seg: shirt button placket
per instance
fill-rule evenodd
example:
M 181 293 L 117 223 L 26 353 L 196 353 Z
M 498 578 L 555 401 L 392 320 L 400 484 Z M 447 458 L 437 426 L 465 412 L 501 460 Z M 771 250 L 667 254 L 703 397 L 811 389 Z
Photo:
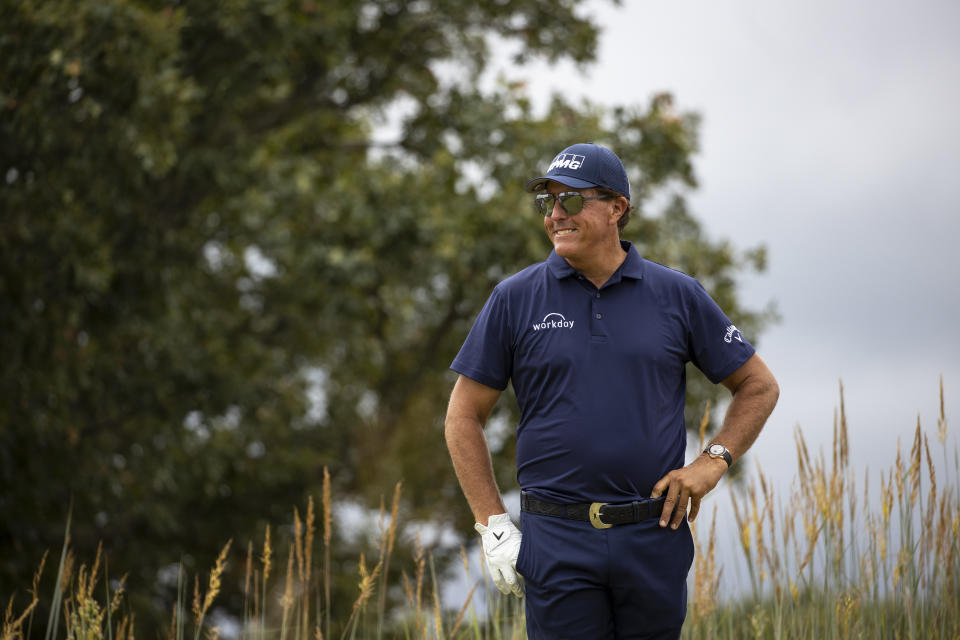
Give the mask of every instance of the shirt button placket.
M 605 343 L 607 332 L 603 324 L 603 313 L 600 304 L 601 293 L 599 289 L 594 289 L 591 301 L 591 334 L 596 341 L 600 337 Z
M 602 335 L 605 333 L 600 326 L 600 322 L 602 319 L 603 315 L 599 307 L 598 299 L 600 298 L 600 294 L 597 290 L 592 305 L 592 313 L 594 325 L 594 335 Z

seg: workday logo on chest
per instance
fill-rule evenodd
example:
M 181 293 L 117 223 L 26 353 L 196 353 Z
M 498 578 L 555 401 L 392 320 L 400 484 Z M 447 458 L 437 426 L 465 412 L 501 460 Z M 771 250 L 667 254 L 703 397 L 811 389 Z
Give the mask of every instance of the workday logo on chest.
M 532 325 L 533 330 L 536 331 L 554 329 L 572 329 L 575 321 L 566 319 L 561 313 L 548 313 L 543 319 L 543 320 Z

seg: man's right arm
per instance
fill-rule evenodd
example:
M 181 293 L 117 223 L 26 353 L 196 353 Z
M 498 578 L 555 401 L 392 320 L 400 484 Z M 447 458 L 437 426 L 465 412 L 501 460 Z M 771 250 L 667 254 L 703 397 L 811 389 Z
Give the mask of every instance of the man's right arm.
M 463 492 L 478 523 L 486 525 L 490 515 L 507 513 L 495 479 L 489 449 L 483 430 L 490 413 L 498 400 L 502 392 L 460 375 L 452 391 L 445 422 L 445 438 L 456 473 Z

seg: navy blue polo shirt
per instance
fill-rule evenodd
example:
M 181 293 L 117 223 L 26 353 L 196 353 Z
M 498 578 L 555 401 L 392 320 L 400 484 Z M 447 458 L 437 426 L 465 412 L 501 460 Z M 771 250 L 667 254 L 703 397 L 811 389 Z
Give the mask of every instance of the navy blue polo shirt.
M 600 290 L 556 253 L 497 284 L 450 368 L 490 388 L 501 390 L 512 380 L 521 415 L 517 433 L 517 465 L 519 486 L 545 499 L 557 502 L 623 501 L 649 496 L 654 484 L 667 472 L 683 466 L 687 439 L 684 420 L 685 364 L 692 361 L 714 384 L 723 380 L 749 359 L 755 351 L 696 280 L 682 273 L 643 259 L 628 241 L 620 241 L 628 257 Z

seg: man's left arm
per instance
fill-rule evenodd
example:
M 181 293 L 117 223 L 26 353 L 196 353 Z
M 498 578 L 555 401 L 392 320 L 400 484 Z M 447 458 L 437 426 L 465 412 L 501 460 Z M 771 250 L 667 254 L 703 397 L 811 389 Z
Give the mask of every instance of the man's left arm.
M 756 439 L 776 404 L 779 394 L 779 387 L 771 371 L 758 355 L 754 354 L 742 365 L 721 383 L 731 391 L 733 396 L 720 430 L 710 442 L 725 445 L 734 460 L 742 456 Z M 702 498 L 715 487 L 729 466 L 722 458 L 714 458 L 702 454 L 687 466 L 670 472 L 654 485 L 651 496 L 655 498 L 666 494 L 660 525 L 665 528 L 668 524 L 675 530 L 680 525 L 689 505 L 689 521 L 693 522 L 697 516 Z

